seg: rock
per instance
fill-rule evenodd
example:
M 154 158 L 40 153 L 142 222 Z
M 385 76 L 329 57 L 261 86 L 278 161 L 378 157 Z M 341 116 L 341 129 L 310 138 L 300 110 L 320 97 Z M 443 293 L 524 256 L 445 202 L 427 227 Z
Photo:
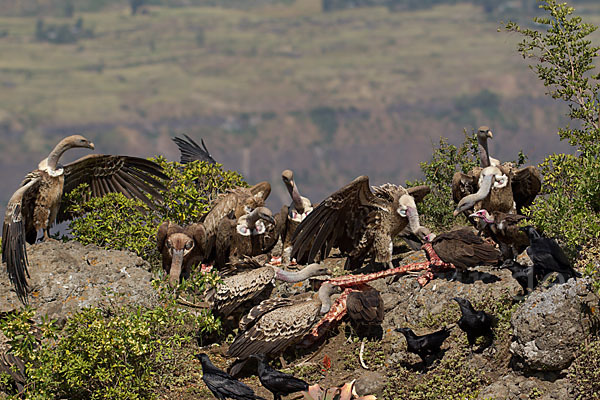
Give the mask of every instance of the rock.
M 387 376 L 380 372 L 363 370 L 359 377 L 355 383 L 355 388 L 356 392 L 359 396 L 374 395 L 380 395 L 383 391 L 387 382 Z
M 28 281 L 32 291 L 29 297 L 30 305 L 37 310 L 36 318 L 46 315 L 52 319 L 61 320 L 85 307 L 99 306 L 109 301 L 115 306 L 130 305 L 152 306 L 158 304 L 158 295 L 151 285 L 152 275 L 149 271 L 149 264 L 131 252 L 103 249 L 93 245 L 84 246 L 74 241 L 64 243 L 52 240 L 27 247 L 30 279 Z M 16 295 L 5 270 L 0 275 L 0 312 L 5 312 L 24 307 Z
M 553 381 L 532 376 L 526 377 L 513 373 L 509 373 L 488 386 L 481 389 L 477 400 L 494 399 L 519 400 L 523 399 L 556 400 L 563 400 L 575 398 L 569 389 L 570 384 L 568 379 L 557 379 Z
M 590 314 L 582 310 L 598 309 L 599 299 L 594 294 L 587 279 L 571 279 L 565 283 L 554 285 L 547 290 L 533 292 L 515 312 L 512 317 L 511 323 L 514 330 L 514 337 L 510 349 L 514 356 L 517 366 L 533 371 L 557 371 L 567 368 L 572 362 L 579 347 L 592 331 L 593 322 L 590 318 Z

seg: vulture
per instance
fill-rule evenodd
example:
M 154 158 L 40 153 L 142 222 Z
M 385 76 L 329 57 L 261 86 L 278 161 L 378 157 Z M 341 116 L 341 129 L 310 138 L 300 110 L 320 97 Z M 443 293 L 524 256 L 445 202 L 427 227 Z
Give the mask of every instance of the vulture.
M 474 233 L 471 228 L 462 228 L 436 235 L 432 233 L 425 227 L 420 227 L 417 232 L 418 236 L 424 241 L 431 243 L 434 250 L 441 260 L 447 263 L 451 263 L 459 270 L 463 271 L 475 266 L 486 265 L 497 265 L 501 260 L 501 255 L 494 245 L 484 241 L 482 238 Z
M 232 219 L 236 221 L 256 208 L 264 206 L 265 200 L 270 195 L 271 188 L 269 182 L 260 182 L 249 188 L 242 187 L 238 187 L 227 192 L 219 195 L 212 205 L 210 210 L 200 219 L 205 228 L 207 237 L 206 258 L 212 259 L 216 256 L 215 249 L 216 238 L 219 225 L 224 218 Z
M 198 223 L 189 225 L 184 228 L 176 224 L 168 222 L 163 222 L 158 229 L 157 236 L 157 241 L 158 249 L 162 256 L 163 269 L 169 274 L 169 282 L 172 286 L 176 286 L 179 282 L 181 276 L 187 278 L 190 270 L 193 265 L 201 262 L 204 256 L 206 235 L 203 225 Z
M 267 265 L 263 266 L 259 264 L 253 259 L 249 259 L 245 261 L 255 268 L 253 269 L 223 278 L 221 283 L 215 288 L 208 291 L 205 297 L 205 301 L 209 304 L 212 310 L 223 317 L 227 317 L 240 308 L 244 303 L 262 298 L 264 299 L 268 298 L 274 288 L 275 280 L 287 282 L 300 282 L 314 276 L 328 275 L 329 272 L 327 268 L 319 264 L 311 264 L 296 272 L 287 271 L 273 266 Z
M 284 170 L 282 173 L 282 179 L 290 195 L 292 202 L 289 206 L 284 205 L 279 214 L 287 216 L 281 232 L 282 246 L 282 262 L 287 263 L 292 260 L 290 256 L 292 249 L 292 237 L 297 227 L 308 215 L 312 211 L 314 206 L 308 198 L 301 196 L 299 192 L 293 177 L 293 172 L 290 170 Z
M 183 164 L 191 162 L 198 160 L 207 162 L 210 164 L 216 164 L 216 162 L 207 149 L 203 139 L 201 139 L 202 148 L 192 139 L 188 135 L 184 134 L 185 139 L 177 137 L 171 139 L 175 142 L 179 149 L 181 154 L 180 159 L 180 163 Z
M 246 256 L 250 257 L 255 256 L 269 252 L 274 247 L 278 240 L 281 227 L 285 222 L 283 220 L 284 216 L 280 214 L 277 215 L 278 221 L 276 221 L 270 209 L 266 207 L 258 207 L 236 220 L 226 218 L 222 219 L 217 229 L 216 242 L 216 267 L 221 268 Z
M 530 166 L 517 169 L 510 163 L 502 164 L 497 160 L 489 156 L 487 140 L 493 136 L 488 127 L 483 126 L 478 129 L 477 137 L 481 167 L 476 167 L 467 174 L 458 171 L 453 177 L 452 184 L 453 200 L 459 204 L 454 215 L 474 207 L 476 209 L 485 208 L 491 211 L 515 212 L 522 212 L 523 207 L 530 206 L 541 189 L 542 177 L 537 167 Z M 496 177 L 490 185 L 487 181 L 493 172 Z M 461 199 L 471 196 L 461 204 Z M 486 169 L 489 167 L 498 168 L 498 170 Z M 485 171 L 486 180 L 482 175 Z M 503 185 L 506 179 L 508 184 Z M 487 197 L 491 189 L 491 195 Z M 511 197 L 509 201 L 509 192 Z M 484 186 L 482 191 L 482 183 Z M 478 202 L 482 202 L 481 206 Z
M 536 275 L 544 276 L 553 272 L 557 272 L 568 279 L 571 278 L 581 277 L 581 274 L 574 270 L 569 260 L 562 249 L 554 239 L 541 236 L 532 225 L 520 228 L 518 228 L 527 233 L 530 241 L 530 245 L 527 249 L 527 253 L 533 263 L 534 271 Z
M 32 244 L 36 242 L 38 229 L 43 229 L 43 240 L 49 239 L 49 229 L 55 221 L 61 222 L 70 218 L 65 211 L 65 202 L 60 202 L 63 197 L 81 184 L 87 183 L 91 190 L 91 196 L 99 197 L 111 192 L 119 192 L 130 198 L 138 198 L 153 207 L 148 195 L 161 200 L 160 190 L 165 190 L 164 185 L 157 179 L 168 179 L 159 165 L 151 161 L 135 157 L 112 155 L 88 155 L 63 166 L 58 162 L 64 152 L 72 148 L 85 148 L 94 149 L 93 143 L 79 134 L 62 139 L 44 160 L 38 164 L 38 168 L 28 174 L 17 191 L 13 194 L 8 203 L 3 225 L 2 239 L 2 261 L 6 263 L 9 276 L 21 301 L 27 303 L 28 284 L 26 280 L 28 264 L 26 250 L 26 242 Z
M 367 256 L 371 256 L 374 262 L 392 264 L 393 238 L 397 235 L 408 225 L 415 230 L 419 225 L 419 218 L 416 204 L 430 191 L 426 185 L 407 189 L 391 184 L 387 184 L 370 189 L 368 176 L 360 176 L 322 201 L 298 226 L 292 238 L 293 247 L 291 257 L 311 263 L 318 255 L 321 260 L 327 257 L 332 247 L 337 247 L 343 255 L 349 256 L 345 265 L 354 268 L 360 267 Z
M 485 209 L 481 209 L 468 216 L 479 219 L 482 230 L 498 244 L 503 253 L 504 260 L 513 260 L 530 245 L 529 240 L 526 233 L 519 230 L 519 223 L 528 218 L 522 215 L 505 213 L 496 211 L 491 214 Z
M 256 354 L 264 354 L 268 356 L 279 355 L 289 347 L 297 343 L 310 331 L 314 324 L 318 322 L 322 315 L 328 312 L 332 303 L 330 297 L 337 288 L 329 283 L 323 283 L 317 293 L 310 298 L 277 298 L 267 299 L 251 309 L 245 317 L 239 322 L 239 333 L 227 351 L 227 356 L 241 359 L 233 365 L 230 372 L 233 376 L 239 371 L 249 356 Z
M 383 321 L 384 317 L 384 301 L 379 291 L 365 284 L 366 289 L 349 293 L 346 301 L 347 313 L 353 325 L 358 328 L 365 327 L 369 328 L 380 325 Z

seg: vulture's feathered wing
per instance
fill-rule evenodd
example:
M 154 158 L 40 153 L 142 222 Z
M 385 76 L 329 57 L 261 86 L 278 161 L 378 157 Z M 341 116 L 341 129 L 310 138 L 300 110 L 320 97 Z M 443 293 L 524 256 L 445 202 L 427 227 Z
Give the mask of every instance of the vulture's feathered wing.
M 62 221 L 71 217 L 65 212 L 66 202 L 61 200 L 69 192 L 84 183 L 89 184 L 90 190 L 86 197 L 100 197 L 111 192 L 119 192 L 130 198 L 138 198 L 152 207 L 150 197 L 161 199 L 159 191 L 166 189 L 159 179 L 168 179 L 160 166 L 151 161 L 135 157 L 112 155 L 89 155 L 63 166 L 57 162 L 66 150 L 77 147 L 94 149 L 94 145 L 82 136 L 74 135 L 63 139 L 53 150 L 48 157 L 40 162 L 37 169 L 28 174 L 18 190 L 13 194 L 8 203 L 3 225 L 2 261 L 6 263 L 10 280 L 15 285 L 16 293 L 23 302 L 27 302 L 27 270 L 28 264 L 25 243 L 35 243 L 38 230 L 43 228 L 44 240 L 48 238 L 50 228 L 55 221 Z
M 418 228 L 418 214 L 415 201 L 420 201 L 429 191 L 429 187 L 423 186 L 407 189 L 395 185 L 387 184 L 374 189 L 375 194 L 370 189 L 368 177 L 360 176 L 321 202 L 302 222 L 297 228 L 292 239 L 293 243 L 292 255 L 301 263 L 311 262 L 318 256 L 321 260 L 327 257 L 332 247 L 337 247 L 345 255 L 349 256 L 349 265 L 360 266 L 367 255 L 372 255 L 376 262 L 390 263 L 392 256 L 392 239 L 408 224 Z
M 181 154 L 180 159 L 180 163 L 184 164 L 198 160 L 207 162 L 211 164 L 216 164 L 216 162 L 208 150 L 202 138 L 201 141 L 202 146 L 199 145 L 191 138 L 188 135 L 184 134 L 185 139 L 177 137 L 171 139 L 175 142 L 179 149 Z

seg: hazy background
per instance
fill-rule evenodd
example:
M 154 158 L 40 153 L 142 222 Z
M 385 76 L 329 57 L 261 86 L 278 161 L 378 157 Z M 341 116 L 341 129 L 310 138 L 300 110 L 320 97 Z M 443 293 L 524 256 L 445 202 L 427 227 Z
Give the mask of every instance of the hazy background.
M 546 90 L 516 51 L 517 35 L 497 31 L 501 21 L 515 20 L 532 26 L 531 17 L 538 13 L 535 1 L 472 0 L 467 2 L 424 0 L 155 0 L 142 2 L 138 0 L 0 0 L 0 213 L 23 177 L 66 135 L 81 133 L 95 142 L 97 152 L 145 156 L 160 154 L 177 161 L 180 155 L 171 138 L 184 132 L 196 139 L 204 138 L 213 156 L 227 168 L 241 171 L 250 183 L 268 179 L 273 184 L 274 208 L 289 200 L 279 175 L 284 168 L 293 168 L 301 192 L 318 201 L 360 174 L 370 175 L 372 183 L 399 182 L 420 177 L 418 162 L 429 160 L 432 148 L 442 134 L 456 144 L 463 141 L 463 133 L 486 123 L 495 132 L 490 154 L 499 159 L 514 159 L 521 148 L 535 164 L 548 153 L 565 151 L 569 147 L 557 139 L 557 128 L 566 124 L 566 107 L 544 95 Z M 586 21 L 600 25 L 599 1 L 571 1 Z M 81 150 L 67 152 L 66 162 L 89 152 Z M 600 32 L 593 33 L 593 41 L 600 44 Z

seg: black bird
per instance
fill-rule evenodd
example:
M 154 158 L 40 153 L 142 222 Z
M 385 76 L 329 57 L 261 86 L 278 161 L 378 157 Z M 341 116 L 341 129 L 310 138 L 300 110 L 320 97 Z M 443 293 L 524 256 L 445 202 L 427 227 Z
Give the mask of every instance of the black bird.
M 201 140 L 202 148 L 192 139 L 188 135 L 184 134 L 186 139 L 176 137 L 171 139 L 178 145 L 181 154 L 180 159 L 180 163 L 183 164 L 195 161 L 196 160 L 203 161 L 207 162 L 211 164 L 216 164 L 215 160 L 209 152 L 202 138 Z
M 467 338 L 470 346 L 474 345 L 477 338 L 483 336 L 493 337 L 492 327 L 493 321 L 492 316 L 483 311 L 476 311 L 468 299 L 457 297 L 452 298 L 459 304 L 462 314 L 462 315 L 458 322 L 458 326 L 467 334 Z
M 539 270 L 537 274 L 534 266 L 529 266 L 529 267 L 522 265 L 516 261 L 510 259 L 506 260 L 503 266 L 511 271 L 512 276 L 519 284 L 522 288 L 525 295 L 530 291 L 534 290 L 538 286 L 539 279 L 543 278 L 543 275 L 540 276 Z
M 527 249 L 527 253 L 533 263 L 534 271 L 544 276 L 553 272 L 556 272 L 564 276 L 567 280 L 573 277 L 581 277 L 581 274 L 574 270 L 569 260 L 559 245 L 554 239 L 543 237 L 537 232 L 533 226 L 527 226 L 518 229 L 525 232 L 528 236 L 530 241 L 530 245 Z
M 195 355 L 201 362 L 203 373 L 202 379 L 209 389 L 215 396 L 219 400 L 231 399 L 238 400 L 265 400 L 265 399 L 254 394 L 254 392 L 251 388 L 235 379 L 230 375 L 214 366 L 210 360 L 207 354 L 203 353 Z
M 308 383 L 303 380 L 282 372 L 276 370 L 269 366 L 265 360 L 265 356 L 261 354 L 251 356 L 258 360 L 258 374 L 261 384 L 267 389 L 272 392 L 274 396 L 274 400 L 281 400 L 281 396 L 302 391 L 307 391 L 309 386 Z
M 427 356 L 434 354 L 440 351 L 440 348 L 443 343 L 450 335 L 450 331 L 445 327 L 440 330 L 426 335 L 420 336 L 416 335 L 410 328 L 396 328 L 396 331 L 403 333 L 406 338 L 407 344 L 407 350 L 418 355 L 424 363 Z

